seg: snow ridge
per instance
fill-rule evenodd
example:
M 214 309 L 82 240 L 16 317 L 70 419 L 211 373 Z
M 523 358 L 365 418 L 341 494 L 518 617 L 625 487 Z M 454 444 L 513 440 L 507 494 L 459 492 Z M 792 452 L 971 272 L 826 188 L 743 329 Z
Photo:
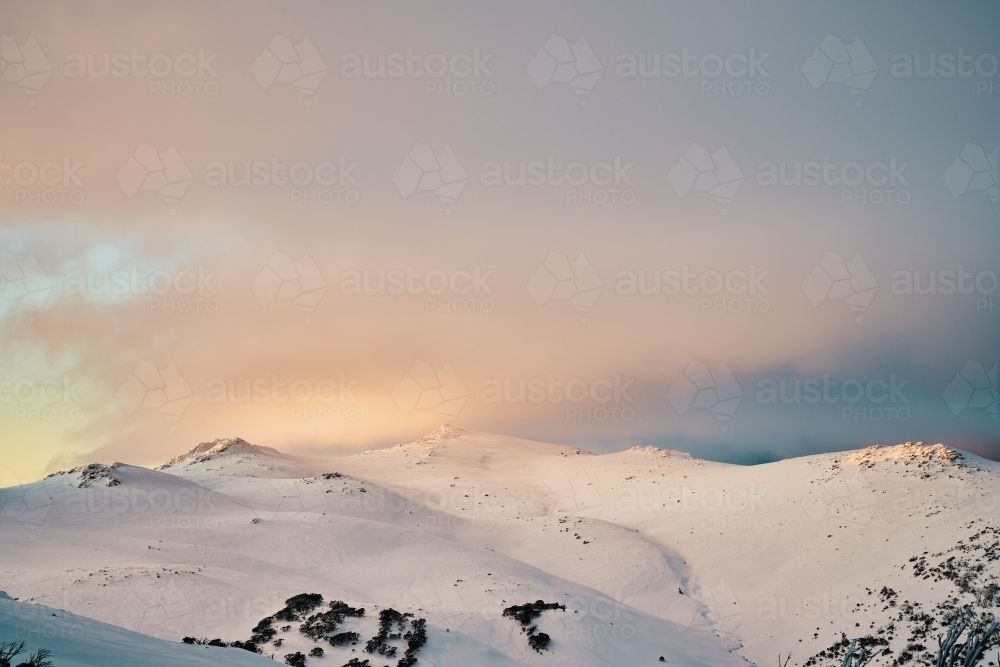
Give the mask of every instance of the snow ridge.
M 239 437 L 223 438 L 201 443 L 186 453 L 171 459 L 156 469 L 160 470 L 179 465 L 186 465 L 192 463 L 198 463 L 210 460 L 213 456 L 229 451 L 244 453 L 258 451 L 258 448 Z
M 94 463 L 84 466 L 76 467 L 69 470 L 55 472 L 46 476 L 46 479 L 64 475 L 70 475 L 79 473 L 78 484 L 78 488 L 88 488 L 102 481 L 104 486 L 113 487 L 121 484 L 121 480 L 114 475 L 114 470 L 126 465 L 120 462 L 116 462 L 109 466 L 98 463 Z
M 957 462 L 961 466 L 962 456 L 956 451 L 951 449 L 940 443 L 933 445 L 926 445 L 922 440 L 915 443 L 907 442 L 902 444 L 886 447 L 875 445 L 851 452 L 844 460 L 859 463 L 873 463 L 879 461 L 888 461 L 908 459 L 923 459 L 951 463 Z
M 689 459 L 694 458 L 688 453 L 677 450 L 665 449 L 654 446 L 649 445 L 645 446 L 635 446 L 625 451 L 642 454 L 649 454 L 654 456 L 663 457 Z
M 423 444 L 443 440 L 456 439 L 472 433 L 468 430 L 449 424 L 445 424 L 411 444 Z

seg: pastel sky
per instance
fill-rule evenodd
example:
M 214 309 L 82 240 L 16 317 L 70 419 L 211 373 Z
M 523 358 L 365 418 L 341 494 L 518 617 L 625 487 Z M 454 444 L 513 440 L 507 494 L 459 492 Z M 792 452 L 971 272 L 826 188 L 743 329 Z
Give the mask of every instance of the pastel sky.
M 996 395 L 1000 314 L 996 151 L 1000 116 L 1000 5 L 982 2 L 629 2 L 372 2 L 3 3 L 0 166 L 0 487 L 92 461 L 154 465 L 200 442 L 230 435 L 302 455 L 333 456 L 414 440 L 443 423 L 611 451 L 641 443 L 678 448 L 706 458 L 751 463 L 832 450 L 923 439 L 1000 458 Z

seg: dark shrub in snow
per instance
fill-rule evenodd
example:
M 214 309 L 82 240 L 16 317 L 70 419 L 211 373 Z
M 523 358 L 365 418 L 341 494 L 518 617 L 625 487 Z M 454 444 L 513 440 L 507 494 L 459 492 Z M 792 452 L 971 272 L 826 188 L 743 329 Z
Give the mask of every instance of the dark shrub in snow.
M 523 632 L 527 633 L 529 646 L 537 652 L 547 649 L 551 639 L 549 635 L 537 632 L 537 627 L 531 623 L 541 615 L 543 611 L 556 609 L 565 611 L 565 606 L 557 603 L 546 603 L 540 599 L 535 602 L 522 605 L 514 605 L 503 610 L 503 617 L 512 618 L 520 623 Z
M 411 667 L 417 662 L 416 653 L 427 643 L 426 624 L 426 619 L 412 619 L 412 614 L 399 612 L 390 608 L 381 611 L 379 615 L 379 633 L 367 642 L 365 651 L 369 653 L 376 653 L 391 658 L 396 655 L 397 648 L 387 643 L 392 640 L 404 639 L 407 643 L 404 655 L 397 663 L 397 667 Z M 411 629 L 406 632 L 406 627 L 409 622 Z
M 230 647 L 238 648 L 255 653 L 260 654 L 262 651 L 257 644 L 252 641 L 243 641 L 237 640 L 230 643 L 229 644 Z
M 253 629 L 250 641 L 256 644 L 265 644 L 276 636 L 276 630 L 272 627 L 273 621 L 273 617 L 266 617 L 260 621 Z
M 511 618 L 518 621 L 522 626 L 526 627 L 530 625 L 534 619 L 540 616 L 543 611 L 559 609 L 565 611 L 565 606 L 557 603 L 546 603 L 541 600 L 535 602 L 512 606 L 503 610 L 503 616 Z
M 364 608 L 353 608 L 340 600 L 331 602 L 327 611 L 310 616 L 300 627 L 300 632 L 315 641 L 320 641 L 325 637 L 335 632 L 339 625 L 347 617 L 363 617 L 365 613 Z
M 274 619 L 284 621 L 294 621 L 301 620 L 302 616 L 313 610 L 323 603 L 323 597 L 319 594 L 307 594 L 303 593 L 292 597 L 286 600 L 286 607 L 274 615 Z
M 327 638 L 327 640 L 333 647 L 340 647 L 348 645 L 356 645 L 361 636 L 356 632 L 350 631 L 336 634 Z
M 550 636 L 545 633 L 539 633 L 529 636 L 528 640 L 529 646 L 537 652 L 541 653 L 542 650 L 547 648 L 550 641 Z

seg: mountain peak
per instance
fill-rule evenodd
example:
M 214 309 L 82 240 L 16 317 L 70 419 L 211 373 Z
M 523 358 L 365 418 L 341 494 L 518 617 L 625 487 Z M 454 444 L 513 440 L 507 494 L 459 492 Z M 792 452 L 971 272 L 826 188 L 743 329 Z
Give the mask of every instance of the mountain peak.
M 960 453 L 940 443 L 931 446 L 919 441 L 884 447 L 880 445 L 875 445 L 851 452 L 846 458 L 848 461 L 865 464 L 869 464 L 882 461 L 909 460 L 925 460 L 961 464 L 962 457 Z
M 211 441 L 201 443 L 186 453 L 170 459 L 156 470 L 160 470 L 175 466 L 206 461 L 219 454 L 226 453 L 238 454 L 253 453 L 262 453 L 263 449 L 251 444 L 239 437 L 221 438 Z
M 414 444 L 421 444 L 444 440 L 460 438 L 465 435 L 469 435 L 471 431 L 449 424 L 444 424 L 427 435 L 417 440 Z
M 634 446 L 625 451 L 641 454 L 646 454 L 660 457 L 690 459 L 693 458 L 691 454 L 677 450 L 670 449 L 666 449 L 650 445 L 644 446 Z

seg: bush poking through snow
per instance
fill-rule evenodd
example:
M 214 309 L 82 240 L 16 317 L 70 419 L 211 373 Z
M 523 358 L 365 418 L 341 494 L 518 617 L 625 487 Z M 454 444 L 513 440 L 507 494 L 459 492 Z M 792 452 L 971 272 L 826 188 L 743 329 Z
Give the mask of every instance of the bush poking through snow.
M 366 643 L 365 651 L 369 653 L 377 653 L 389 658 L 395 657 L 398 648 L 390 645 L 388 641 L 403 639 L 408 643 L 403 656 L 397 663 L 397 667 L 411 667 L 417 662 L 416 653 L 427 643 L 426 624 L 426 619 L 413 619 L 411 613 L 401 613 L 391 608 L 386 608 L 379 613 L 379 633 Z M 406 630 L 407 622 L 411 627 L 410 631 Z
M 376 653 L 391 658 L 395 656 L 397 648 L 388 644 L 388 641 L 401 638 L 406 623 L 411 614 L 403 614 L 391 608 L 386 608 L 379 613 L 379 633 L 366 643 L 365 651 L 369 653 Z M 398 632 L 393 632 L 394 627 Z
M 286 607 L 275 614 L 274 619 L 284 621 L 296 621 L 301 620 L 304 615 L 312 611 L 324 602 L 321 594 L 310 594 L 304 593 L 292 597 L 286 600 Z
M 543 611 L 556 609 L 565 611 L 566 607 L 557 603 L 546 603 L 540 599 L 533 603 L 530 602 L 523 605 L 517 605 L 509 607 L 503 610 L 503 617 L 512 618 L 520 623 L 524 627 L 530 626 L 534 620 L 540 616 Z
M 251 652 L 260 654 L 262 651 L 258 645 L 251 641 L 245 641 L 235 640 L 237 641 L 230 642 L 228 646 L 245 650 Z
M 416 653 L 427 643 L 426 624 L 425 619 L 413 619 L 411 623 L 412 630 L 404 634 L 403 637 L 407 642 L 407 647 L 403 658 L 397 663 L 397 667 L 411 667 L 417 662 Z
M 529 646 L 540 654 L 542 650 L 547 650 L 552 637 L 544 633 L 537 632 L 537 627 L 531 623 L 541 615 L 543 611 L 556 609 L 565 611 L 566 607 L 557 603 L 546 603 L 541 599 L 533 603 L 529 602 L 523 605 L 514 605 L 503 610 L 503 616 L 514 619 L 520 623 L 523 632 L 527 633 Z
M 227 643 L 219 639 L 210 640 L 185 637 L 182 642 L 189 644 L 234 647 L 261 654 L 263 645 L 270 643 L 279 648 L 284 638 L 275 638 L 278 631 L 274 626 L 275 621 L 300 621 L 299 632 L 317 642 L 326 640 L 332 647 L 344 647 L 357 644 L 361 638 L 358 632 L 350 631 L 332 634 L 346 618 L 361 618 L 365 616 L 365 608 L 355 608 L 340 600 L 331 601 L 326 610 L 305 617 L 324 602 L 320 594 L 300 594 L 286 600 L 286 606 L 274 615 L 261 619 L 253 629 L 250 640 Z M 365 651 L 391 658 L 395 657 L 399 649 L 388 642 L 400 640 L 407 642 L 403 655 L 396 667 L 411 667 L 417 663 L 417 653 L 427 643 L 426 620 L 413 618 L 413 614 L 399 612 L 388 607 L 379 613 L 379 633 L 366 643 Z M 286 665 L 305 667 L 307 656 L 300 652 L 284 655 Z M 369 661 L 353 658 L 345 667 L 369 667 Z M 324 651 L 320 646 L 309 651 L 308 657 L 324 657 Z M 279 629 L 286 631 L 291 629 L 291 625 L 284 625 Z M 1 662 L 0 667 L 12 667 Z
M 543 649 L 547 650 L 551 637 L 545 633 L 537 633 L 529 636 L 528 641 L 530 647 L 540 654 Z
M 237 640 L 228 643 L 218 638 L 212 639 L 188 637 L 183 637 L 182 642 L 186 644 L 211 646 L 218 647 L 232 647 L 242 649 L 254 653 L 261 654 L 262 650 L 254 640 L 244 641 Z M 0 663 L 0 667 L 2 667 L 2 663 Z M 265 641 L 260 643 L 267 643 Z
M 353 608 L 340 600 L 330 602 L 328 610 L 308 617 L 299 628 L 300 632 L 315 641 L 321 641 L 336 631 L 339 625 L 346 617 L 361 618 L 365 615 L 365 608 Z
M 349 631 L 336 634 L 327 638 L 327 640 L 331 646 L 337 647 L 341 647 L 349 645 L 356 645 L 360 638 L 360 636 L 357 632 Z
M 249 642 L 260 645 L 268 642 L 276 636 L 276 631 L 272 626 L 274 619 L 273 617 L 267 617 L 259 621 L 252 631 L 252 635 Z

